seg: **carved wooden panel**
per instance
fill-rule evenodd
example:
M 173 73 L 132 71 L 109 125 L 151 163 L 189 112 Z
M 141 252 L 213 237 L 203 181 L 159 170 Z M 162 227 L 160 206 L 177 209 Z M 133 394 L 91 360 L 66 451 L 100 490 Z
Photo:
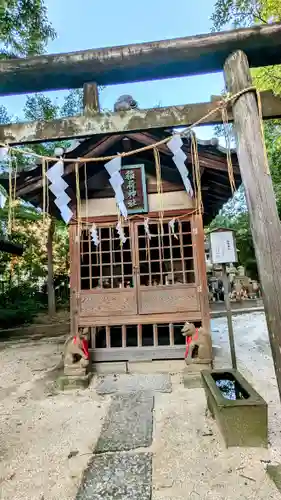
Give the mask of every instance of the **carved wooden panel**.
M 150 361 L 160 359 L 160 360 L 167 359 L 184 359 L 185 346 L 158 346 L 156 347 L 137 347 L 115 348 L 105 349 L 107 348 L 95 349 L 90 349 L 92 363 L 110 361 Z
M 119 289 L 115 291 L 112 290 L 92 292 L 81 291 L 80 300 L 80 316 L 96 316 L 100 317 L 120 315 L 131 315 L 137 313 L 137 303 L 135 290 L 131 289 L 121 290 Z
M 150 287 L 146 289 L 142 288 L 141 287 L 139 295 L 140 309 L 140 314 L 167 313 L 175 312 L 196 311 L 200 310 L 200 306 L 196 287 L 187 287 L 183 286 L 178 288 L 168 287 Z

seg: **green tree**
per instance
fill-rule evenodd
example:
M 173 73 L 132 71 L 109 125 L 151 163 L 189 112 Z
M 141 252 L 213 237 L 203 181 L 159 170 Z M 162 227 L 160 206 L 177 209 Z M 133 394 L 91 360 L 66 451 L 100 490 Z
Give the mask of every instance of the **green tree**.
M 211 20 L 213 24 L 213 29 L 218 31 L 230 25 L 235 28 L 246 27 L 256 24 L 264 24 L 270 22 L 278 22 L 281 17 L 281 5 L 279 0 L 217 0 L 214 6 L 214 11 L 211 17 Z
M 40 54 L 44 51 L 48 42 L 56 37 L 56 33 L 48 20 L 47 13 L 47 9 L 44 0 L 1 0 L 0 11 L 0 58 L 5 59 L 15 57 L 22 57 Z
M 217 0 L 214 6 L 214 10 L 211 19 L 213 26 L 213 30 L 220 30 L 230 26 L 237 28 L 261 24 L 265 24 L 281 21 L 281 4 L 280 0 Z M 254 81 L 259 90 L 271 90 L 277 94 L 281 94 L 281 65 L 276 65 L 253 70 Z
M 249 276 L 253 279 L 258 279 L 258 274 L 254 248 L 250 226 L 248 212 L 243 212 L 234 216 L 227 214 L 223 210 L 212 222 L 209 229 L 214 229 L 219 227 L 234 230 L 235 232 L 239 263 L 244 266 Z
M 46 245 L 46 238 L 48 230 L 47 225 L 43 223 L 42 214 L 38 210 L 21 201 L 15 208 L 15 222 L 11 237 L 12 241 L 23 244 L 25 248 L 23 257 L 13 258 L 7 254 L 0 254 L 0 272 L 3 281 L 9 283 L 9 290 L 12 290 L 14 296 L 17 290 L 17 284 L 29 287 L 25 293 L 27 297 L 31 294 L 28 305 L 24 302 L 21 311 L 14 307 L 14 301 L 7 303 L 1 308 L 0 302 L 0 323 L 7 324 L 16 321 L 15 314 L 19 321 L 31 321 L 36 311 L 33 290 L 38 288 L 38 284 L 46 280 L 48 272 L 48 267 Z M 24 109 L 24 115 L 26 120 L 52 120 L 66 113 L 74 114 L 79 104 L 79 98 L 82 106 L 82 94 L 74 91 L 74 96 L 70 93 L 66 97 L 62 107 L 52 101 L 49 97 L 42 94 L 36 94 L 28 97 Z M 55 282 L 60 281 L 66 282 L 69 270 L 68 249 L 68 230 L 64 223 L 56 221 L 53 239 L 53 273 Z M 67 148 L 70 144 L 64 140 L 63 142 L 38 144 L 32 146 L 31 150 L 42 155 L 53 155 L 56 144 Z M 34 161 L 32 157 L 27 159 L 20 153 L 16 154 L 18 167 L 29 168 Z M 2 220 L 2 232 L 7 227 L 8 209 L 0 211 L 0 224 Z M 8 114 L 4 112 L 5 121 L 10 121 Z M 2 175 L 8 175 L 4 165 Z M 72 106 L 77 106 L 73 110 Z
M 235 28 L 281 21 L 281 4 L 280 0 L 217 0 L 215 4 L 212 19 L 214 30 L 220 30 L 230 26 Z M 239 213 L 241 206 L 245 205 L 245 197 L 243 203 L 243 195 L 241 191 L 240 204 L 236 204 L 234 199 L 229 202 L 223 209 L 220 214 L 213 222 L 213 226 L 221 225 L 223 227 L 230 227 L 236 230 L 237 244 L 239 251 L 239 260 L 247 269 L 254 276 L 257 271 L 254 255 L 254 248 L 250 229 L 248 213 L 246 212 Z M 281 218 L 281 124 L 280 119 L 264 122 L 265 138 L 267 151 L 279 215 Z M 252 70 L 252 74 L 255 84 L 259 90 L 271 90 L 277 95 L 281 95 L 281 65 L 265 67 Z M 217 131 L 219 135 L 223 135 L 222 127 L 218 127 Z
M 83 110 L 83 89 L 81 88 L 77 88 L 79 89 L 74 89 L 70 90 L 67 96 L 65 97 L 64 102 L 59 111 L 59 113 L 61 117 L 65 117 L 77 115 L 82 114 Z
M 61 113 L 60 106 L 49 97 L 43 94 L 37 93 L 27 97 L 25 105 L 23 110 L 24 116 L 26 121 L 47 120 L 53 120 L 60 117 Z M 56 146 L 61 146 L 65 148 L 69 146 L 69 142 L 65 141 L 57 141 L 55 142 L 40 143 L 32 145 L 29 149 L 41 155 L 49 156 L 53 156 Z M 65 102 L 69 97 L 68 95 L 65 99 Z M 69 110 L 71 113 L 71 109 L 69 106 Z M 26 147 L 23 149 L 27 149 Z

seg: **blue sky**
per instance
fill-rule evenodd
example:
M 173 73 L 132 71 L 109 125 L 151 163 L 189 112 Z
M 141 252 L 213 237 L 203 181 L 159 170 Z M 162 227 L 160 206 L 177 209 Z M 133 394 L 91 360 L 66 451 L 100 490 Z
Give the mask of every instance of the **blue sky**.
M 209 32 L 211 28 L 210 17 L 212 13 L 215 0 L 178 0 L 173 2 L 166 0 L 143 0 L 139 1 L 125 0 L 79 0 L 46 0 L 49 17 L 59 37 L 48 45 L 48 53 L 66 52 L 106 46 L 117 45 L 172 38 Z M 152 107 L 156 105 L 166 106 L 204 101 L 209 101 L 211 95 L 220 93 L 224 86 L 222 74 L 214 74 L 200 76 L 134 84 L 117 85 L 104 89 L 101 94 L 101 106 L 111 110 L 115 101 L 122 94 L 127 93 L 132 94 L 142 108 Z M 0 98 L 0 104 L 6 105 L 10 113 L 20 116 L 25 100 L 23 96 Z M 212 127 L 202 127 L 197 130 L 197 135 L 202 138 L 210 138 L 213 134 Z M 53 97 L 61 100 L 63 94 L 55 92 Z

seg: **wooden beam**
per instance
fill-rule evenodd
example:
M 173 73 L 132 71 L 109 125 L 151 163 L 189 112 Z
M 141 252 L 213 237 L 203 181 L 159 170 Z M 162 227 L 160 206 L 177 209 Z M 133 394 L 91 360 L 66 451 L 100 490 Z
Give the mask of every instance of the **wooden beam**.
M 281 276 L 280 272 L 281 266 L 281 229 L 271 177 L 269 171 L 255 92 L 250 91 L 241 95 L 233 104 L 234 123 L 237 136 L 237 151 L 249 212 L 252 233 L 262 290 L 269 336 L 277 381 L 281 399 Z M 231 55 L 225 63 L 225 80 L 228 91 L 235 93 L 250 87 L 252 83 L 247 57 L 241 50 Z
M 20 256 L 22 256 L 24 251 L 24 247 L 22 245 L 16 244 L 8 240 L 1 238 L 0 239 L 0 252 L 4 252 L 9 253 L 13 255 Z
M 138 110 L 134 110 L 116 113 L 89 113 L 84 116 L 77 116 L 49 121 L 36 121 L 24 123 L 6 124 L 0 126 L 0 143 L 6 143 L 11 145 L 60 140 L 92 136 L 96 134 L 110 134 L 123 133 L 160 128 L 174 128 L 192 125 L 217 107 L 217 102 L 205 102 L 201 103 L 161 108 Z M 264 92 L 261 94 L 263 115 L 264 119 L 281 118 L 281 99 L 275 96 L 270 92 Z M 221 123 L 221 114 L 219 110 L 214 114 L 206 118 L 202 123 L 210 125 Z M 231 123 L 233 121 L 233 117 L 230 111 L 228 118 Z
M 191 105 L 175 106 L 164 108 L 137 110 L 116 113 L 112 112 L 88 114 L 84 116 L 76 116 L 48 121 L 35 121 L 26 123 L 6 124 L 0 126 L 0 142 L 12 145 L 19 144 L 25 144 L 37 142 L 52 141 L 91 136 L 97 134 L 113 134 L 123 132 L 129 132 L 167 127 L 173 127 L 190 125 L 216 107 L 216 103 L 203 103 Z M 208 118 L 205 123 L 210 124 L 221 123 L 220 112 L 215 113 L 217 114 Z M 281 114 L 281 100 L 280 102 L 280 116 Z
M 23 59 L 14 59 L 0 62 L 0 95 L 5 95 L 82 87 L 84 83 L 94 81 L 99 85 L 106 85 L 160 79 L 221 71 L 225 60 L 232 51 L 241 49 L 245 51 L 252 67 L 281 64 L 281 24 L 270 24 L 237 30 L 206 34 L 182 38 L 106 48 L 102 48 L 62 54 L 45 55 Z
M 83 89 L 83 102 L 84 114 L 87 114 L 95 112 L 96 113 L 100 111 L 98 87 L 96 83 L 85 83 Z

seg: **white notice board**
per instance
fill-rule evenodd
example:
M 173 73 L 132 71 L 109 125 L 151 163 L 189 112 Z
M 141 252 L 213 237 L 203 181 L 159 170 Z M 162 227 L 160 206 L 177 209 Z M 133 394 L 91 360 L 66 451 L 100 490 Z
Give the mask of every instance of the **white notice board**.
M 235 241 L 235 237 L 233 231 L 215 231 L 210 233 L 210 250 L 211 260 L 213 264 L 225 264 L 235 262 L 237 261 L 237 254 Z

